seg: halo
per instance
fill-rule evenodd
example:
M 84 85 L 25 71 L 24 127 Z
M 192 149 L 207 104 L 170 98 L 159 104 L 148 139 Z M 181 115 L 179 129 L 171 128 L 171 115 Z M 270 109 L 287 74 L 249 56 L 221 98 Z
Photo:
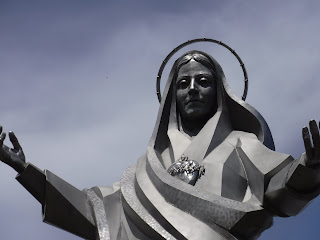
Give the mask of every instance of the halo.
M 176 52 L 184 47 L 193 43 L 200 42 L 210 42 L 218 44 L 226 48 L 236 57 L 239 62 L 243 72 L 244 76 L 244 89 L 242 97 L 242 100 L 245 101 L 247 95 L 248 89 L 248 78 L 246 70 L 244 64 L 241 59 L 235 51 L 226 44 L 220 41 L 208 38 L 197 38 L 199 39 L 188 40 L 188 41 L 181 44 L 170 52 L 165 59 L 160 67 L 159 71 L 158 71 L 156 87 L 158 100 L 161 102 L 161 94 L 160 89 L 161 77 L 164 69 L 167 63 L 170 59 Z

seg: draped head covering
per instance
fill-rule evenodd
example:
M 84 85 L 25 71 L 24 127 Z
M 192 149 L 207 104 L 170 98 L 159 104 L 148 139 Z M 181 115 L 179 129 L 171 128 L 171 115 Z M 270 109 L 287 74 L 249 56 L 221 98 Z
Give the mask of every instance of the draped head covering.
M 178 72 L 181 67 L 192 59 L 202 64 L 215 74 L 217 82 L 217 99 L 212 99 L 218 103 L 217 111 L 204 127 L 202 131 L 211 131 L 212 134 L 201 134 L 207 136 L 198 137 L 202 139 L 192 141 L 195 146 L 198 141 L 201 141 L 202 148 L 206 145 L 204 149 L 200 149 L 198 144 L 198 154 L 192 149 L 195 158 L 203 158 L 209 154 L 231 131 L 236 130 L 255 134 L 262 143 L 271 150 L 275 149 L 271 133 L 266 122 L 259 112 L 247 103 L 237 97 L 232 91 L 228 85 L 225 76 L 221 67 L 215 59 L 204 52 L 194 50 L 186 53 L 176 60 L 172 68 L 167 82 L 159 109 L 157 121 L 149 145 L 148 151 L 153 151 L 157 153 L 160 161 L 167 169 L 168 159 L 164 159 L 160 156 L 165 150 L 169 150 L 171 161 L 175 161 L 183 154 L 185 149 L 181 149 L 181 145 L 187 145 L 188 140 L 184 139 L 179 133 L 181 129 L 180 115 L 177 110 L 176 101 L 176 87 L 175 85 Z M 194 160 L 200 161 L 203 159 L 195 159 Z
M 168 238 L 167 232 L 179 239 L 237 239 L 233 236 L 245 239 L 254 239 L 265 229 L 271 226 L 272 216 L 261 205 L 264 194 L 264 181 L 258 169 L 246 176 L 245 167 L 237 155 L 233 158 L 230 150 L 235 152 L 237 148 L 227 143 L 227 153 L 223 152 L 212 154 L 231 133 L 237 132 L 251 136 L 256 135 L 254 146 L 268 149 L 269 153 L 274 147 L 270 131 L 264 119 L 254 108 L 234 95 L 228 85 L 221 67 L 211 56 L 200 51 L 189 51 L 176 61 L 171 69 L 160 106 L 158 116 L 152 136 L 147 149 L 147 154 L 138 160 L 137 165 L 125 173 L 121 181 L 123 200 L 125 210 L 131 219 L 141 219 L 143 229 L 151 228 L 163 237 Z M 216 75 L 217 83 L 217 99 L 213 99 L 217 104 L 217 108 L 210 118 L 197 135 L 192 139 L 185 136 L 181 131 L 180 115 L 176 105 L 176 78 L 180 67 L 187 63 L 191 59 L 197 61 L 209 69 Z M 193 186 L 171 176 L 167 171 L 171 164 L 178 160 L 183 155 L 200 163 L 207 161 L 208 167 L 212 163 L 211 158 L 217 157 L 227 160 L 223 171 L 228 168 L 228 160 L 233 161 L 231 165 L 237 164 L 236 169 L 229 168 L 240 176 L 232 177 L 231 181 L 241 179 L 243 186 L 240 197 L 228 197 L 228 192 L 215 194 L 215 191 L 208 191 L 204 188 Z M 262 165 L 268 176 L 275 173 L 272 166 L 277 166 L 278 162 L 271 162 L 266 168 Z M 250 182 L 260 175 L 261 181 L 257 181 L 253 186 Z M 215 182 L 216 178 L 208 173 L 208 181 Z M 227 187 L 227 191 L 233 191 L 238 185 L 233 185 L 231 189 Z M 249 169 L 253 165 L 248 159 Z M 223 179 L 219 178 L 218 182 L 223 184 Z M 250 228 L 244 227 L 250 222 Z

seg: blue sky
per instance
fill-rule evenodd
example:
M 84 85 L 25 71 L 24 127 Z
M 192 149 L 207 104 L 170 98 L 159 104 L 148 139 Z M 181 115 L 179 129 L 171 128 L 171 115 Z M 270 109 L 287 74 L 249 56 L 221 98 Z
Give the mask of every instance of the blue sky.
M 119 180 L 125 168 L 134 163 L 140 155 L 144 154 L 155 123 L 158 106 L 155 90 L 156 74 L 163 59 L 176 46 L 189 39 L 203 37 L 218 39 L 226 43 L 236 50 L 245 64 L 249 77 L 249 91 L 247 101 L 259 111 L 267 121 L 273 134 L 277 151 L 291 154 L 297 158 L 304 150 L 300 130 L 312 118 L 320 120 L 319 92 L 320 34 L 320 3 L 316 1 L 242 1 L 238 0 L 222 1 L 203 0 L 199 1 L 87 1 L 83 0 L 55 1 L 18 1 L 0 0 L 0 74 L 1 84 L 0 121 L 5 131 L 14 130 L 23 147 L 28 161 L 43 169 L 48 169 L 80 189 L 87 188 L 97 185 L 109 185 Z M 15 171 L 0 163 L 0 189 L 2 193 L 0 200 L 0 224 L 1 239 L 80 239 L 41 222 L 41 206 L 15 181 Z M 276 218 L 274 226 L 263 234 L 261 239 L 317 239 L 320 234 L 318 223 L 320 212 L 320 199 L 316 199 L 300 216 L 284 219 Z M 218 46 L 199 44 L 186 49 L 197 49 L 207 51 L 221 63 L 230 85 L 239 96 L 243 92 L 242 73 L 237 62 L 228 51 Z

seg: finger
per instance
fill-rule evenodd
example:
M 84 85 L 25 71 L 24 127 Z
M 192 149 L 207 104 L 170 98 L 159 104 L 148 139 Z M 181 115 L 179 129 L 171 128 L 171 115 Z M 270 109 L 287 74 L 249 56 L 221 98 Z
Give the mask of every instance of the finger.
M 303 127 L 302 131 L 302 135 L 303 139 L 307 157 L 309 160 L 312 159 L 312 147 L 310 137 L 309 131 L 307 127 Z
M 309 123 L 310 128 L 310 132 L 312 137 L 314 149 L 314 154 L 317 159 L 320 157 L 320 141 L 319 130 L 317 124 L 315 120 L 311 120 Z
M 4 140 L 6 136 L 6 133 L 1 133 L 0 138 L 0 144 L 2 145 Z
M 5 147 L 7 147 L 3 144 L 4 138 L 5 140 L 6 135 L 5 133 L 1 133 L 0 138 L 0 153 L 1 161 L 4 161 L 5 157 L 4 158 L 5 151 Z
M 21 147 L 16 136 L 15 135 L 11 130 L 9 133 L 9 138 L 15 150 L 21 150 Z
M 12 166 L 12 160 L 10 156 L 10 148 L 3 144 L 4 145 L 0 146 L 0 158 L 1 158 L 0 160 L 5 163 L 9 165 L 10 166 Z

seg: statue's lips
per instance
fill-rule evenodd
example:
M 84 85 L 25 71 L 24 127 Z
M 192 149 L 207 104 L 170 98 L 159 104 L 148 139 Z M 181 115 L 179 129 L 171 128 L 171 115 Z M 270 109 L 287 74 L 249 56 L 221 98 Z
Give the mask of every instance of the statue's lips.
M 186 106 L 190 105 L 194 105 L 203 104 L 203 102 L 201 100 L 197 99 L 193 100 L 190 100 L 186 102 Z

